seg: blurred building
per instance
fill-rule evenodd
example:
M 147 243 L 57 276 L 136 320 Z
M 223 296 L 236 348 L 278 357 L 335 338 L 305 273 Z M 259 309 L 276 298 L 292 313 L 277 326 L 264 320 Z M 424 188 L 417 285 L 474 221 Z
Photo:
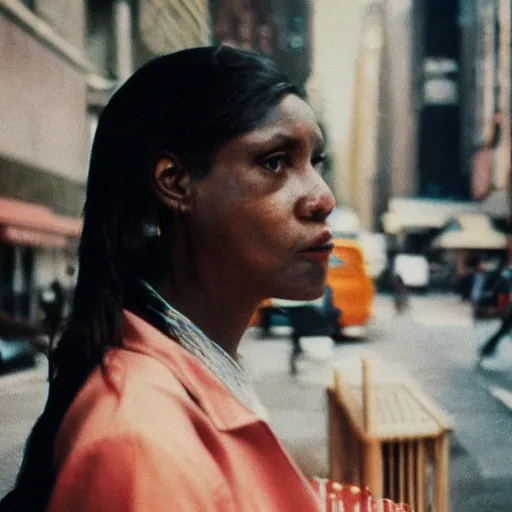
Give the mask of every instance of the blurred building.
M 357 201 L 350 196 L 354 183 L 354 178 L 368 181 L 362 172 L 357 173 L 353 165 L 354 154 L 350 147 L 357 143 L 353 139 L 357 137 L 354 125 L 358 122 L 356 118 L 364 115 L 357 104 L 364 96 L 358 87 L 363 86 L 357 76 L 357 70 L 369 69 L 361 63 L 360 53 L 362 34 L 367 4 L 376 3 L 371 1 L 349 0 L 339 3 L 334 3 L 330 0 L 313 0 L 310 7 L 311 17 L 311 73 L 307 83 L 307 89 L 309 100 L 327 132 L 328 150 L 332 158 L 330 183 L 334 190 L 338 203 L 355 207 Z M 372 46 L 372 38 L 370 34 L 369 41 Z M 371 101 L 365 104 L 370 106 Z
M 363 22 L 360 32 L 353 98 L 350 171 L 352 175 L 347 200 L 359 214 L 368 229 L 381 229 L 394 233 L 416 221 L 421 229 L 429 222 L 421 214 L 426 200 L 448 212 L 447 203 L 487 213 L 500 222 L 508 216 L 507 192 L 510 164 L 510 0 L 378 0 L 358 3 Z M 380 43 L 371 51 L 368 41 L 376 41 L 381 33 Z M 402 213 L 401 204 L 408 204 Z
M 69 268 L 74 266 L 79 235 L 90 144 L 99 113 L 119 83 L 127 78 L 135 68 L 154 55 L 187 47 L 207 44 L 210 40 L 208 2 L 204 0 L 1 0 L 0 5 L 0 176 L 0 308 L 26 318 L 36 314 L 38 290 L 57 278 L 66 286 L 72 286 Z
M 494 225 L 505 229 L 510 209 L 508 194 L 510 161 L 510 0 L 403 0 L 411 14 L 408 39 L 403 40 L 403 47 L 409 46 L 409 90 L 402 89 L 401 106 L 391 98 L 397 95 L 393 77 L 401 70 L 393 64 L 392 48 L 397 36 L 395 31 L 389 30 L 390 22 L 397 19 L 388 2 L 385 50 L 381 103 L 383 122 L 381 126 L 381 163 L 385 186 L 380 189 L 387 201 L 387 211 L 383 212 L 383 204 L 376 204 L 373 224 L 393 236 L 399 251 L 422 252 L 434 258 L 443 256 L 455 260 L 457 272 L 461 275 L 467 271 L 466 265 L 485 253 L 505 252 L 505 244 L 495 236 Z M 467 232 L 467 225 L 456 220 L 467 214 L 473 220 L 484 214 L 495 223 L 483 222 L 478 226 L 487 226 L 485 233 Z M 402 159 L 399 165 L 392 165 L 393 156 L 401 155 L 400 147 L 409 149 L 410 159 Z M 438 235 L 446 230 L 461 231 L 457 244 L 448 243 L 452 238 Z M 390 122 L 405 105 L 410 105 L 402 122 Z M 399 141 L 408 141 L 404 147 Z
M 311 68 L 311 0 L 210 0 L 211 18 L 214 42 L 220 44 L 262 53 L 272 58 L 297 86 L 303 88 L 309 76 Z
M 464 98 L 462 114 L 463 143 L 461 149 L 461 157 L 469 175 L 471 197 L 478 200 L 489 199 L 506 194 L 509 179 L 510 165 L 510 22 L 511 6 L 510 0 L 465 0 L 461 19 L 462 41 L 462 82 Z
M 462 201 L 468 199 L 468 178 L 460 162 L 460 110 L 459 49 L 460 43 L 457 4 L 456 0 L 385 0 L 384 4 L 384 40 L 380 89 L 379 150 L 377 176 L 375 183 L 378 193 L 373 203 L 374 208 L 369 221 L 374 229 L 380 229 L 382 216 L 392 200 L 395 210 L 385 217 L 383 229 L 387 231 L 397 231 L 402 221 L 411 221 L 410 210 L 414 202 L 408 201 L 407 212 L 401 219 L 397 198 L 418 198 L 436 201 Z M 423 202 L 419 201 L 417 216 L 421 216 Z
M 89 75 L 99 72 L 84 53 L 85 8 L 81 1 L 69 2 L 57 0 L 35 0 L 31 1 L 4 1 L 0 3 L 0 120 L 0 132 L 0 308 L 19 316 L 28 317 L 33 314 L 36 304 L 34 300 L 38 288 L 57 277 L 67 284 L 66 266 L 73 263 L 73 255 L 80 229 L 80 206 L 82 202 L 89 144 L 87 112 L 87 79 Z
M 479 225 L 505 227 L 510 209 L 508 189 L 510 181 L 510 0 L 351 0 L 335 5 L 327 0 L 316 0 L 311 4 L 312 22 L 312 71 L 307 85 L 310 101 L 327 129 L 333 159 L 333 184 L 338 202 L 349 206 L 358 214 L 362 229 L 386 232 L 391 247 L 398 251 L 427 252 L 434 249 L 434 240 L 444 228 L 456 226 L 453 220 L 464 214 L 487 215 L 493 222 Z M 481 240 L 496 240 L 490 226 L 487 238 L 484 233 L 471 246 L 483 250 Z M 459 261 L 466 260 L 471 249 L 457 248 Z M 503 240 L 500 236 L 499 248 L 495 243 L 489 250 L 503 250 Z

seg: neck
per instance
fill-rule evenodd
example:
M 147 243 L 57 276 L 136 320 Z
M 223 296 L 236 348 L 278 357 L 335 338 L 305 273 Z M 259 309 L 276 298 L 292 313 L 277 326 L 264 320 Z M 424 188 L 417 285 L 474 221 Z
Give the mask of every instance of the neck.
M 238 290 L 236 286 L 231 287 L 225 286 L 206 286 L 189 279 L 178 278 L 177 282 L 172 284 L 168 278 L 151 284 L 156 290 L 169 304 L 196 324 L 209 338 L 220 346 L 229 354 L 236 359 L 239 343 L 250 321 L 252 315 L 258 304 L 257 300 L 244 300 L 237 294 Z

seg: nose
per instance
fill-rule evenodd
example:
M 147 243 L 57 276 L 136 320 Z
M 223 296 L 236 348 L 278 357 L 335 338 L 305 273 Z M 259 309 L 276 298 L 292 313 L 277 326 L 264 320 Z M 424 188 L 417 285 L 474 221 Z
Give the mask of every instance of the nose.
M 296 213 L 299 218 L 303 220 L 317 222 L 324 222 L 334 208 L 336 203 L 333 193 L 327 184 L 319 174 L 314 172 L 315 182 L 309 184 L 308 189 L 304 195 L 297 203 Z

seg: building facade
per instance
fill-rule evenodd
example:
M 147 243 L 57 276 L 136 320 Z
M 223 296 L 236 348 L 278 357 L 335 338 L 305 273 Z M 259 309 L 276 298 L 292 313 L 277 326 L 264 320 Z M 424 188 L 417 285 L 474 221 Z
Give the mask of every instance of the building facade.
M 58 278 L 65 286 L 70 284 L 66 268 L 73 264 L 77 238 L 80 231 L 80 207 L 82 203 L 88 156 L 87 76 L 97 71 L 82 51 L 85 26 L 85 10 L 82 2 L 68 2 L 57 0 L 35 0 L 31 2 L 5 1 L 0 4 L 0 137 L 0 308 L 17 316 L 29 318 L 35 315 L 39 288 Z
M 331 159 L 329 182 L 334 191 L 338 204 L 356 207 L 355 199 L 350 196 L 355 171 L 351 166 L 354 126 L 356 122 L 358 96 L 357 73 L 362 31 L 364 20 L 364 3 L 359 0 L 349 0 L 334 5 L 330 0 L 315 0 L 311 5 L 311 71 L 307 84 L 308 97 L 327 134 L 328 148 Z
M 208 4 L 205 0 L 49 0 L 1 0 L 0 5 L 0 185 L 0 308 L 19 317 L 33 318 L 37 316 L 37 298 L 41 289 L 57 279 L 66 287 L 72 288 L 77 245 L 81 227 L 80 217 L 83 204 L 90 146 L 99 114 L 113 92 L 136 68 L 155 55 L 188 47 L 208 44 L 210 40 Z
M 507 194 L 510 170 L 510 13 L 511 5 L 509 0 L 466 0 L 462 4 L 462 54 L 463 90 L 464 98 L 462 115 L 463 143 L 461 149 L 461 158 L 469 177 L 471 197 L 479 201 L 494 196 Z
M 468 209 L 476 209 L 490 215 L 499 222 L 508 216 L 507 194 L 510 164 L 510 0 L 465 0 L 453 1 L 401 0 L 387 3 L 387 30 L 385 36 L 380 110 L 381 114 L 379 172 L 384 186 L 380 187 L 383 199 L 376 206 L 376 227 L 387 204 L 403 204 L 394 199 L 418 199 L 417 222 L 428 223 L 422 216 L 423 199 L 432 202 L 466 204 Z M 397 18 L 396 11 L 400 5 L 408 12 Z M 403 221 L 393 214 L 398 223 L 383 223 L 395 228 Z

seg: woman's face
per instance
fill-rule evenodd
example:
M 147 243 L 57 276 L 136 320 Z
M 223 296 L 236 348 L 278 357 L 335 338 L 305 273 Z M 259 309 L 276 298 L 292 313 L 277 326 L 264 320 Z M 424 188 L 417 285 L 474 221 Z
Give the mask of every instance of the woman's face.
M 193 209 L 190 220 L 195 249 L 200 269 L 214 274 L 225 284 L 255 295 L 258 300 L 267 297 L 277 297 L 301 300 L 316 298 L 323 293 L 330 250 L 330 233 L 325 220 L 335 205 L 335 199 L 321 176 L 324 147 L 324 141 L 313 111 L 304 101 L 294 95 L 287 95 L 280 103 L 261 127 L 226 142 L 216 153 L 210 175 L 196 183 Z

